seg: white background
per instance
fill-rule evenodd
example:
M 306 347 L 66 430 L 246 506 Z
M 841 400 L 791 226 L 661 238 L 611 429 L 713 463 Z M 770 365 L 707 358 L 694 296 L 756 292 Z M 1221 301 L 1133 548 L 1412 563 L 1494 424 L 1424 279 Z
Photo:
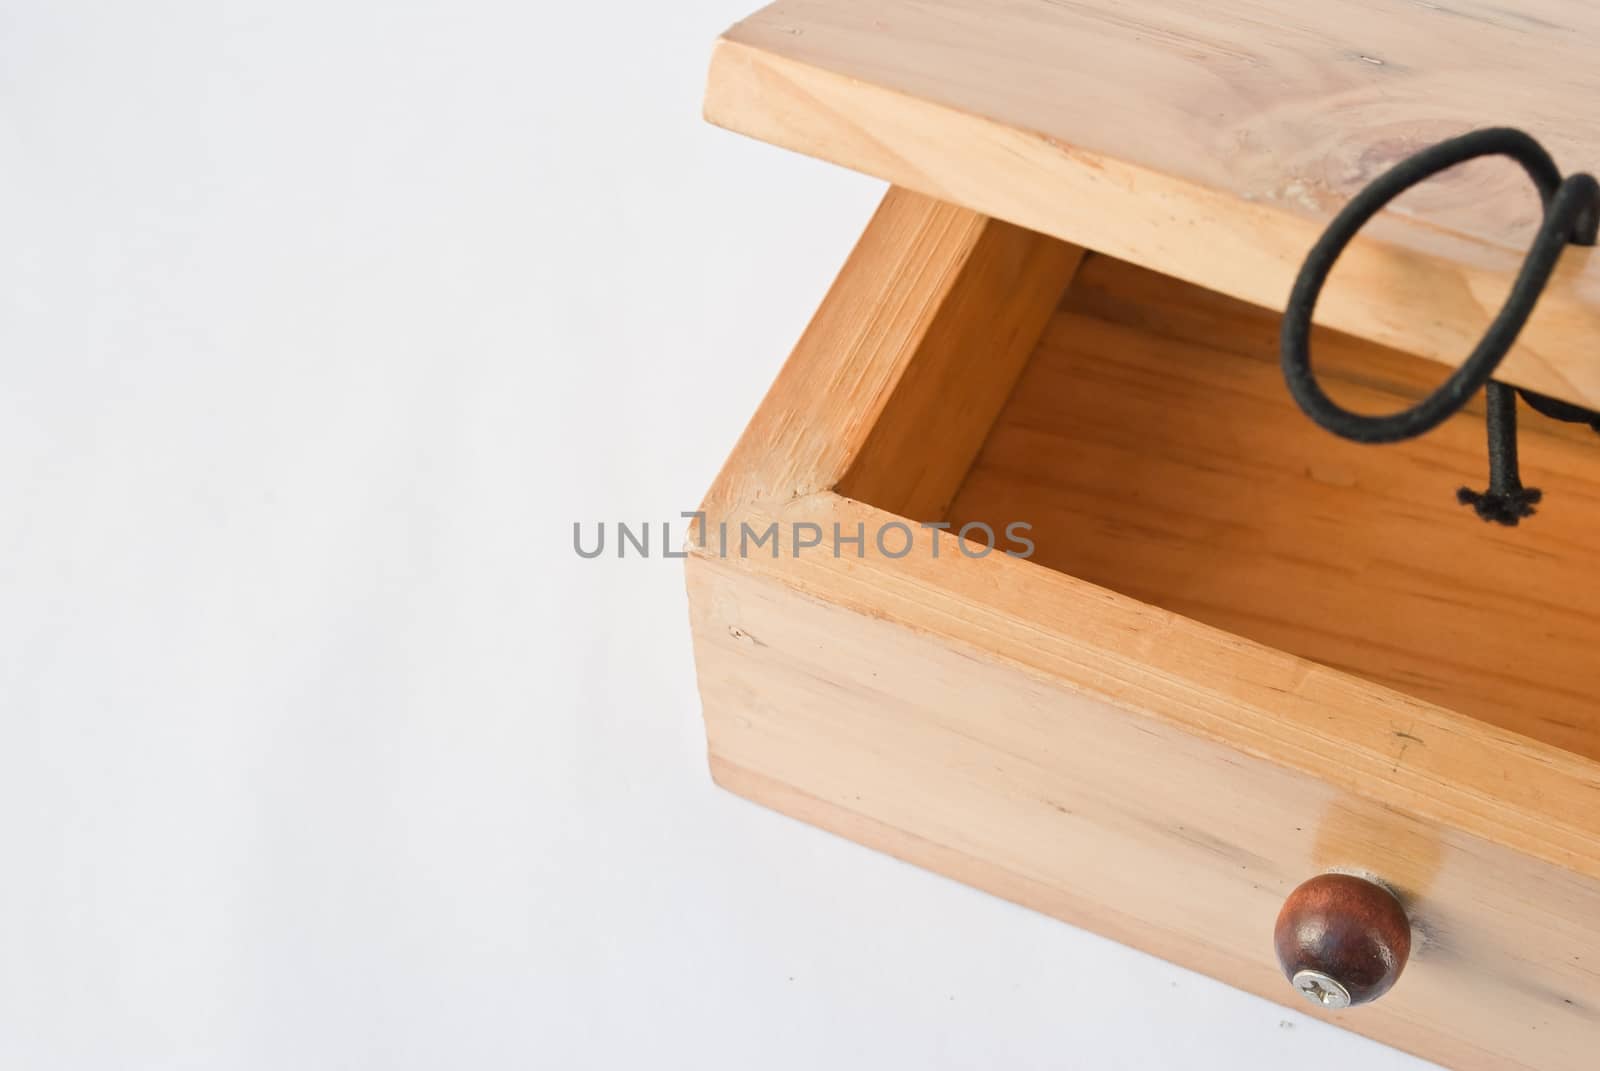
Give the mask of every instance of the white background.
M 711 38 L 751 3 L 77 3 L 7 0 L 0 12 L 0 1068 L 1279 1068 L 1381 1071 L 1422 1066 L 1391 1051 L 776 816 L 714 789 L 707 776 L 678 562 L 576 558 L 572 522 L 665 520 L 694 507 L 880 195 L 879 184 L 703 126 L 697 102 Z

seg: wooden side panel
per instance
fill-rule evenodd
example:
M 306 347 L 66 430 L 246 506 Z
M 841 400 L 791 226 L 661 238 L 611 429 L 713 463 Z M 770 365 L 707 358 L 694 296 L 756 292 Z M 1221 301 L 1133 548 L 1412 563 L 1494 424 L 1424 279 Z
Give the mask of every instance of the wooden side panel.
M 778 501 L 846 484 L 851 494 L 891 506 L 912 517 L 939 517 L 953 496 L 1082 257 L 1078 248 L 899 188 L 890 189 L 762 405 L 732 453 L 703 507 L 711 524 L 733 517 L 744 502 Z
M 999 221 L 988 220 L 920 343 L 836 491 L 918 521 L 942 520 L 1084 255 L 1078 247 Z
M 1384 806 L 1311 777 L 1096 695 L 1103 686 L 1086 667 L 1076 678 L 1033 672 L 939 630 L 931 612 L 914 626 L 897 620 L 893 606 L 866 614 L 814 598 L 743 564 L 699 555 L 689 563 L 695 642 L 714 778 L 738 794 L 883 851 L 1306 1011 L 1277 971 L 1272 950 L 1272 924 L 1287 892 L 1307 876 L 1335 867 L 1376 872 L 1401 891 L 1422 938 L 1398 987 L 1376 1005 L 1331 1017 L 1351 1029 L 1464 1071 L 1512 1068 L 1588 1071 L 1600 1025 L 1600 882 Z M 990 563 L 962 561 L 950 568 L 971 573 Z

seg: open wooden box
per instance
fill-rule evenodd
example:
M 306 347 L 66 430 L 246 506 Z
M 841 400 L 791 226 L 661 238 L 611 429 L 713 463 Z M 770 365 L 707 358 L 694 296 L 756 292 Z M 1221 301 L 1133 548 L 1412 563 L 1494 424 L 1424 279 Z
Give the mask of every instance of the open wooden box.
M 1293 886 L 1328 869 L 1375 875 L 1402 897 L 1417 943 L 1400 985 L 1375 1005 L 1331 1015 L 1351 1028 L 1457 1068 L 1592 1069 L 1600 1025 L 1600 447 L 1587 428 L 1525 421 L 1523 467 L 1546 492 L 1546 507 L 1520 529 L 1484 526 L 1453 502 L 1455 486 L 1483 482 L 1481 408 L 1413 442 L 1376 448 L 1344 442 L 1311 425 L 1288 398 L 1277 362 L 1278 304 L 1319 221 L 1221 193 L 1023 126 L 961 60 L 1073 39 L 1085 17 L 1041 1 L 999 5 L 980 31 L 963 22 L 964 3 L 779 4 L 729 33 L 714 65 L 708 113 L 722 123 L 925 190 L 892 189 L 708 496 L 687 574 L 713 776 L 732 791 L 880 849 L 1302 1009 L 1273 962 L 1272 921 Z M 1509 243 L 1442 229 L 1434 217 L 1392 218 L 1353 251 L 1314 343 L 1320 373 L 1345 404 L 1388 411 L 1426 393 L 1479 329 L 1519 258 Z M 1570 253 L 1505 377 L 1583 404 L 1600 401 L 1600 363 L 1576 342 L 1594 321 L 1600 271 Z M 906 47 L 888 62 L 865 47 L 888 27 Z M 929 45 L 953 25 L 963 31 L 956 53 Z

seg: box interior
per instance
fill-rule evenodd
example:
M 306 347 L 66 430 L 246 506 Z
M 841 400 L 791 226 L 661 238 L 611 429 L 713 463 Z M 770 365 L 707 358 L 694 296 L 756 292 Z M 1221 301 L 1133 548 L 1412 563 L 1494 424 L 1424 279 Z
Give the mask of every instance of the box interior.
M 1515 529 L 1486 524 L 1455 500 L 1456 489 L 1488 482 L 1482 400 L 1422 439 L 1382 447 L 1349 443 L 1315 426 L 1291 401 L 1277 365 L 1277 314 L 1093 253 L 1081 264 L 941 516 L 956 526 L 983 521 L 999 533 L 1015 521 L 1030 524 L 1038 564 L 1594 759 L 1600 756 L 1600 436 L 1582 426 L 1559 424 L 1520 408 L 1523 480 L 1545 492 L 1538 514 Z M 1312 346 L 1319 373 L 1336 400 L 1365 412 L 1393 411 L 1426 394 L 1446 373 L 1442 366 L 1329 331 L 1319 331 Z

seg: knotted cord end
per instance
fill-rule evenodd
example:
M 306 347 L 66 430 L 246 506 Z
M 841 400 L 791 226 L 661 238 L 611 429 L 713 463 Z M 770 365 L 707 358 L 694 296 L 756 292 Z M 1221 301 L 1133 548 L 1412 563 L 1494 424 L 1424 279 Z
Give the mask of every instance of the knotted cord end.
M 1462 486 L 1457 492 L 1457 499 L 1460 504 L 1471 507 L 1482 520 L 1510 527 L 1517 526 L 1522 518 L 1532 516 L 1536 511 L 1535 506 L 1542 498 L 1542 491 L 1536 488 L 1521 488 L 1511 492 L 1477 491 Z

